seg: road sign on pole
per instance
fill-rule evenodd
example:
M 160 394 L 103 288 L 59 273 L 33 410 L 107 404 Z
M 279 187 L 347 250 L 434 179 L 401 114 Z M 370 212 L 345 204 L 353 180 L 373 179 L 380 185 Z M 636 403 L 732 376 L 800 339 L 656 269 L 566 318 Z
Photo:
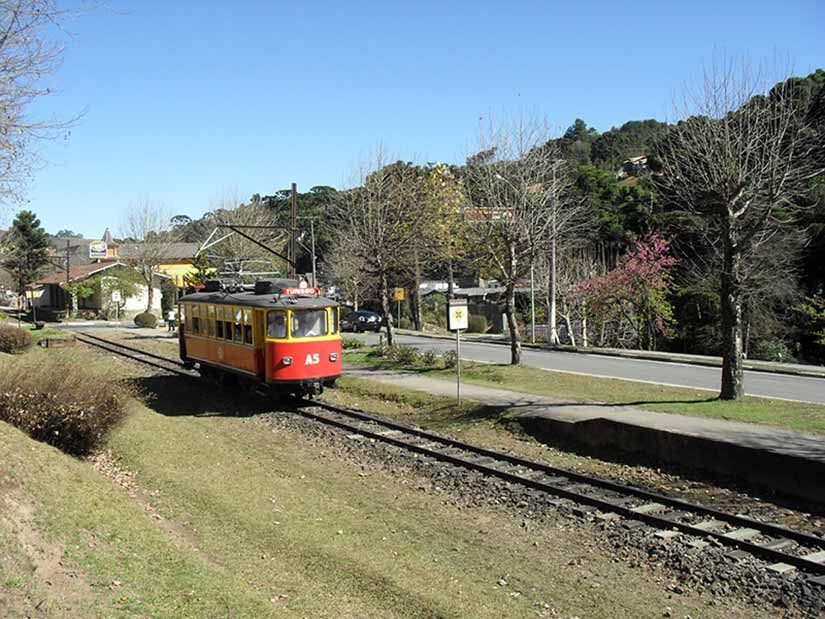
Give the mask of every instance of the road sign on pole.
M 466 299 L 454 299 L 448 300 L 448 329 L 456 331 L 456 359 L 457 395 L 457 404 L 461 405 L 461 374 L 460 341 L 460 334 L 461 330 L 466 330 L 468 326 L 468 317 L 469 313 Z

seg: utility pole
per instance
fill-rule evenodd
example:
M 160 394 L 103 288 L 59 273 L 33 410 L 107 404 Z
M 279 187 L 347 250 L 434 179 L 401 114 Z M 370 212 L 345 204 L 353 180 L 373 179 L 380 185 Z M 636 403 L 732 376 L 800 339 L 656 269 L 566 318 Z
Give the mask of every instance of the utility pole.
M 311 250 L 312 272 L 312 283 L 313 287 L 317 287 L 316 262 L 315 236 L 314 229 L 314 218 L 310 219 L 311 235 Z
M 66 291 L 67 299 L 66 303 L 67 307 L 67 318 L 71 313 L 71 304 L 72 300 L 71 295 L 69 291 L 70 277 L 70 239 L 66 238 L 65 274 Z
M 297 212 L 297 184 L 293 182 L 291 185 L 291 200 L 290 233 L 289 250 L 288 254 L 291 263 L 290 268 L 290 277 L 293 279 L 297 278 L 296 256 Z
M 314 227 L 314 221 L 320 217 L 317 216 L 304 216 L 296 218 L 299 220 L 310 220 L 311 244 L 309 249 L 311 253 L 312 281 L 313 287 L 317 287 L 317 268 L 316 251 Z M 308 247 L 299 241 L 299 243 L 305 251 Z
M 534 269 L 534 267 L 531 263 L 530 272 L 530 292 L 531 314 L 531 343 L 535 344 L 536 340 L 535 299 Z

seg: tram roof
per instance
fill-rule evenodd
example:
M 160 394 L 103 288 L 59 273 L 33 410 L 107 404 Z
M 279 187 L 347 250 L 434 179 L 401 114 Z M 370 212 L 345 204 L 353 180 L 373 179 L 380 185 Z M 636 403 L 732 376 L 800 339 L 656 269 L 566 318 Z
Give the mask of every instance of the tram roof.
M 337 306 L 337 303 L 325 297 L 273 294 L 257 294 L 251 291 L 234 292 L 220 291 L 213 292 L 200 292 L 188 294 L 179 298 L 177 302 L 188 302 L 255 307 L 272 309 L 285 308 L 293 308 L 306 309 L 332 307 Z

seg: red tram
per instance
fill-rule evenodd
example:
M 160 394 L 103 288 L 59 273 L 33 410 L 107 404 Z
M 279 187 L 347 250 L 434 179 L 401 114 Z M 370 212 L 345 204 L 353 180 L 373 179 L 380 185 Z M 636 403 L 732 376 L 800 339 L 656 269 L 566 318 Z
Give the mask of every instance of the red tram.
M 301 287 L 295 280 L 260 280 L 252 289 L 227 290 L 217 282 L 209 282 L 204 290 L 183 296 L 178 300 L 181 319 L 179 333 L 180 357 L 184 362 L 196 366 L 203 375 L 238 375 L 263 385 L 277 387 L 282 391 L 303 395 L 319 393 L 341 375 L 342 361 L 338 303 L 320 296 L 316 288 Z

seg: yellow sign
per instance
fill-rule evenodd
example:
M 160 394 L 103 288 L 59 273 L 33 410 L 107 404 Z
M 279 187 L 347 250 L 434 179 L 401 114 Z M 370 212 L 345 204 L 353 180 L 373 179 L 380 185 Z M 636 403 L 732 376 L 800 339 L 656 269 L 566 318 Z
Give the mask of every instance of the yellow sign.
M 405 299 L 405 289 L 403 288 L 396 288 L 395 287 L 393 296 L 394 300 L 399 301 L 404 301 Z

